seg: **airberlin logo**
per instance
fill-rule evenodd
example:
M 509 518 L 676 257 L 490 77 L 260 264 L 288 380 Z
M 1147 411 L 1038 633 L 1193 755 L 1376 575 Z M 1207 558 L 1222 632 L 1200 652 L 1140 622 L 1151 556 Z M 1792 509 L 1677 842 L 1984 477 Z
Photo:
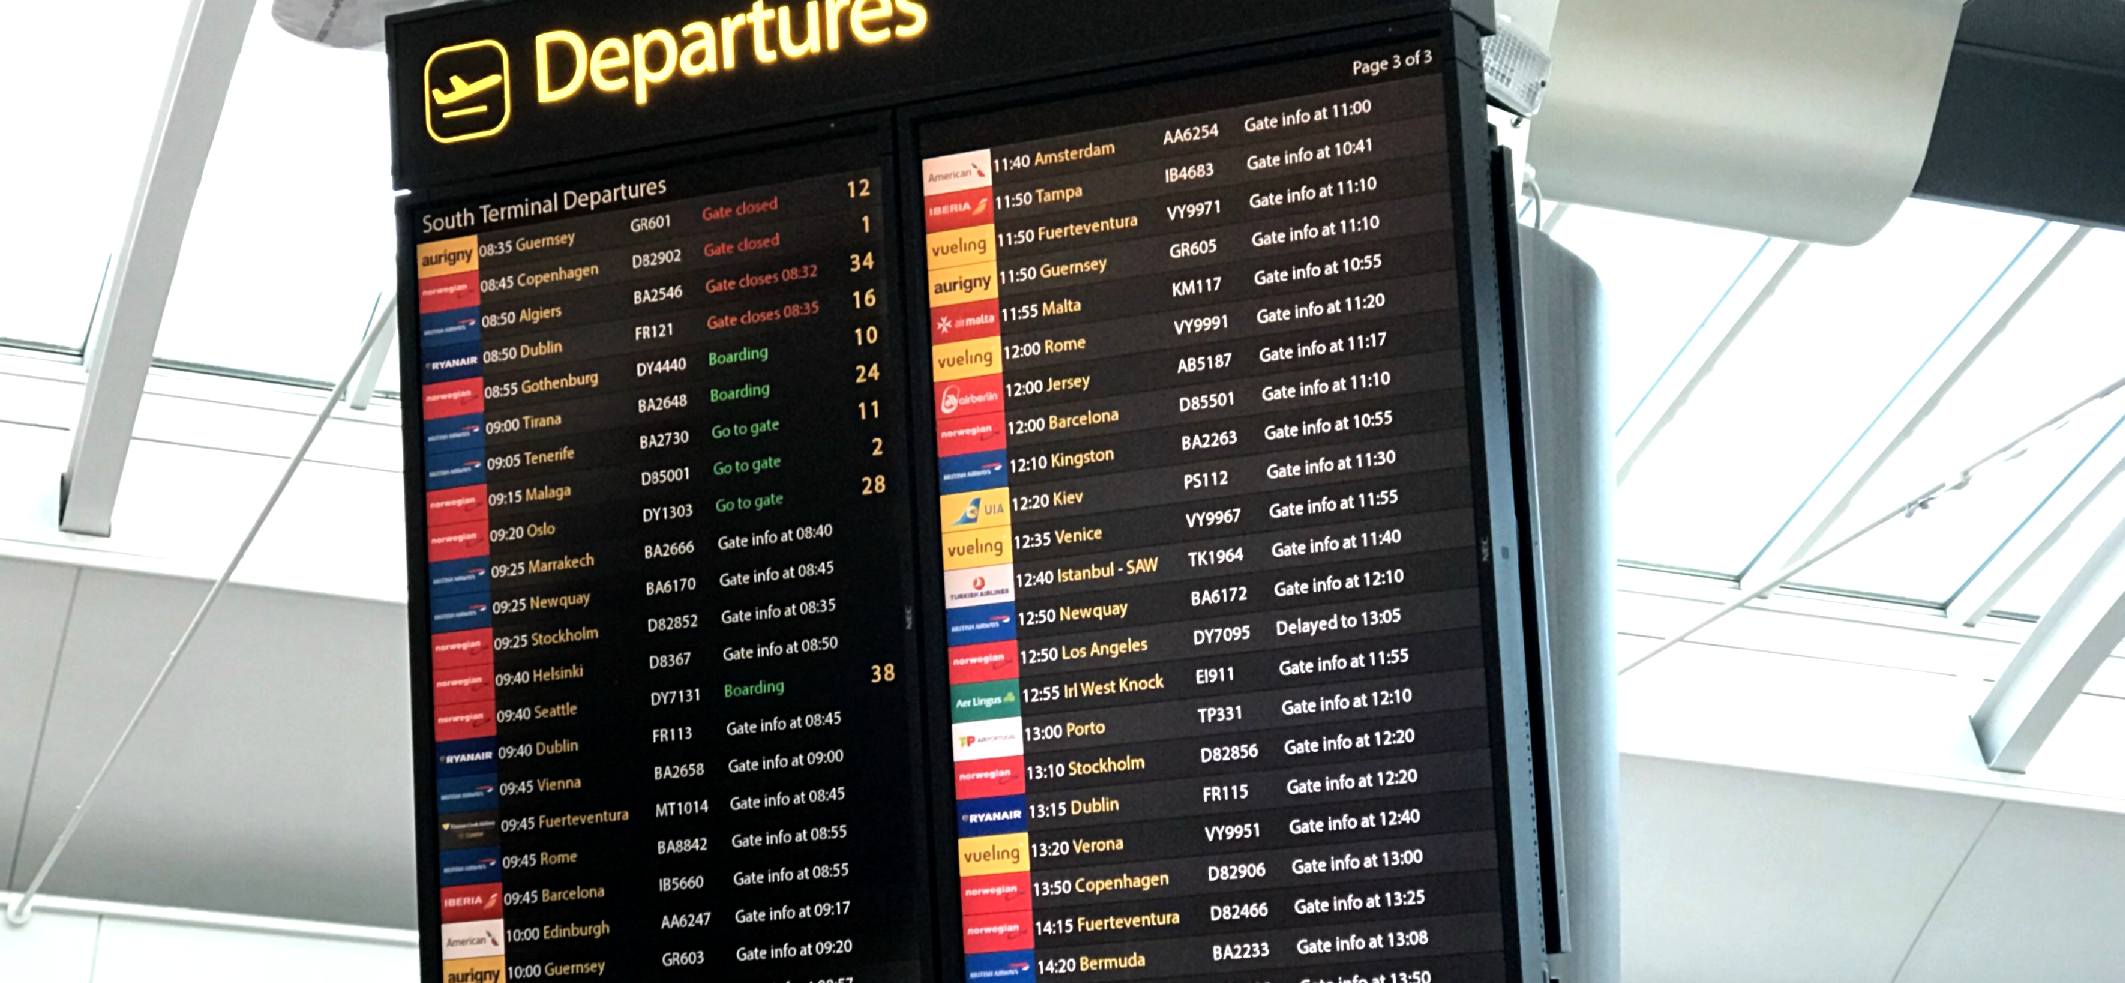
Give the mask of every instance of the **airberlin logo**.
M 928 31 L 931 17 L 923 0 L 811 0 L 776 4 L 757 1 L 728 15 L 702 17 L 676 28 L 654 27 L 630 35 L 591 39 L 569 28 L 546 30 L 533 38 L 529 60 L 536 106 L 565 103 L 587 93 L 629 97 L 637 107 L 647 107 L 660 87 L 750 68 L 760 68 L 918 39 Z M 510 123 L 510 55 L 501 43 L 490 39 L 445 46 L 431 54 L 424 76 L 429 134 L 436 143 L 447 144 L 494 136 Z

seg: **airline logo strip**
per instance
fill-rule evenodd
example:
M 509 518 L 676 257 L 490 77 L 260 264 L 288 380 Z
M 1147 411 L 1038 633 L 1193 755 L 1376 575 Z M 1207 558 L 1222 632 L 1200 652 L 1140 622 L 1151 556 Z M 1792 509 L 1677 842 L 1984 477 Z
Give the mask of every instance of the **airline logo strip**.
M 434 734 L 438 749 L 436 798 L 441 875 L 444 979 L 466 983 L 497 983 L 506 977 L 497 809 L 499 780 L 495 756 L 496 728 L 489 561 L 488 490 L 486 486 L 478 240 L 469 236 L 420 245 L 417 252 L 419 321 L 422 340 L 421 402 L 423 425 L 429 594 L 434 681 Z
M 944 542 L 949 657 L 964 940 L 970 957 L 968 980 L 1033 977 L 1033 945 L 1022 709 L 1020 697 L 1005 410 L 991 154 L 985 150 L 927 160 L 924 175 L 929 312 L 941 497 L 939 505 Z

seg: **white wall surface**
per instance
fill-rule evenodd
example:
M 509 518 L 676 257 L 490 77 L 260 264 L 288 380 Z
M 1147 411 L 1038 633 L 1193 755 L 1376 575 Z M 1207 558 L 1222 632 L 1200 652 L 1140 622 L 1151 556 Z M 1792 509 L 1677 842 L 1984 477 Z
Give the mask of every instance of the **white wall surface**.
M 278 983 L 293 979 L 311 983 L 418 983 L 418 950 L 411 934 L 258 919 L 212 924 L 218 917 L 194 912 L 158 912 L 59 899 L 45 899 L 25 927 L 0 922 L 0 980 L 24 983 Z M 13 896 L 0 893 L 0 908 Z

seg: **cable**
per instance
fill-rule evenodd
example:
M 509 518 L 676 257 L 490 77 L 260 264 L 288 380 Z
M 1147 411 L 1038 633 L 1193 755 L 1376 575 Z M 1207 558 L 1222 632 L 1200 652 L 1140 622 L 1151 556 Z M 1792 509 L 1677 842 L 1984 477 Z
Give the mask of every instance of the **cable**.
M 32 903 L 55 864 L 79 828 L 91 800 L 189 645 L 223 589 L 227 586 L 267 520 L 369 354 L 393 319 L 379 316 L 373 320 L 353 360 L 325 403 L 272 491 L 218 579 L 213 584 L 146 691 L 143 698 L 81 796 L 67 822 L 25 890 L 13 900 L 5 912 L 6 922 L 18 926 L 29 923 Z
M 1529 167 L 1523 183 L 1523 192 L 1531 197 L 1534 208 L 1534 221 L 1532 227 L 1541 231 L 1548 231 L 1544 225 L 1546 201 L 1542 193 L 1533 168 Z
M 1752 591 L 1723 605 L 1704 619 L 1664 641 L 1618 670 L 1619 676 L 1680 644 L 1704 629 L 1787 583 L 1816 564 L 1899 517 L 1911 517 L 1926 509 L 1943 494 L 1967 488 L 1975 472 L 1991 464 L 2018 456 L 2028 441 L 2061 425 L 2077 413 L 2125 388 L 2125 378 L 2121 378 L 1962 469 L 1953 479 L 1941 482 L 1889 512 L 1865 524 L 1850 534 L 1824 548 L 1798 560 Z

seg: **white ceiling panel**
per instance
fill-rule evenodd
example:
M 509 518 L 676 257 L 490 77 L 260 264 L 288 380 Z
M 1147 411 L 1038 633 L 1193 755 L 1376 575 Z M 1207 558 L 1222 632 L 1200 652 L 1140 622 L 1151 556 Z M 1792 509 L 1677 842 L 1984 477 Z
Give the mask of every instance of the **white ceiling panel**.
M 47 888 L 54 894 L 375 925 L 409 926 L 413 918 L 413 850 L 406 636 L 402 606 L 237 587 L 226 595 L 113 770 Z M 51 715 L 25 829 L 22 879 L 46 849 L 204 592 L 204 584 L 100 571 L 84 573 L 54 692 Z
M 65 471 L 71 435 L 62 429 L 0 423 L 0 460 L 7 462 L 0 470 L 0 542 L 13 539 L 34 540 L 50 537 L 56 527 L 59 497 L 59 476 Z
M 170 983 L 177 980 L 210 979 L 218 983 L 281 983 L 292 978 L 309 983 L 417 983 L 420 977 L 418 948 L 412 947 L 227 930 L 106 918 L 97 944 L 94 983 Z M 198 975 L 171 972 L 173 966 L 198 971 Z
M 1895 983 L 1966 983 L 1977 980 L 2050 981 L 2115 979 L 2125 961 L 2125 855 L 2125 815 L 2007 804 L 1963 867 L 1913 951 L 1907 967 Z
M 0 868 L 13 868 L 17 836 L 30 785 L 38 738 L 65 627 L 66 614 L 76 575 L 71 567 L 0 559 Z
M 38 983 L 91 983 L 98 928 L 97 917 L 39 911 L 29 926 L 17 928 L 0 919 L 0 978 Z
M 1892 983 L 1897 967 L 1997 803 L 1981 799 L 1628 756 L 1623 759 L 1623 825 L 1621 859 L 1624 891 L 1625 979 L 1637 983 Z M 2059 977 L 1978 974 L 1964 979 L 2039 980 Z

